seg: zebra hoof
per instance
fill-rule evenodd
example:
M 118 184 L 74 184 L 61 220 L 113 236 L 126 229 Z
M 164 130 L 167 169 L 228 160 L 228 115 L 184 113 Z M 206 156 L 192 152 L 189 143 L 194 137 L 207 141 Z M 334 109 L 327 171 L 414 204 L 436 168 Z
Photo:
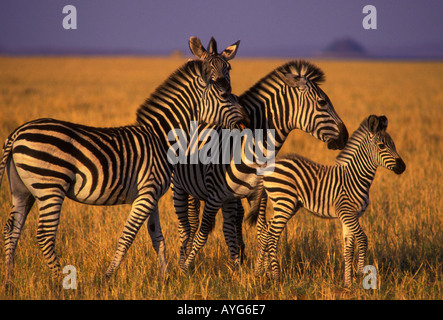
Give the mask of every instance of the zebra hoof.
M 245 251 L 245 246 L 243 245 L 241 246 L 239 246 L 240 264 L 244 264 L 243 263 L 247 258 Z
M 110 279 L 115 273 L 115 269 L 110 266 L 105 273 L 105 275 L 106 279 Z
M 180 268 L 180 270 L 181 274 L 186 275 L 190 273 L 192 268 L 193 268 L 193 264 L 189 262 L 185 262 Z
M 60 269 L 58 268 L 56 268 L 52 270 L 52 280 L 56 285 L 60 285 L 61 286 L 63 279 L 64 278 Z
M 234 272 L 239 270 L 240 268 L 241 263 L 241 259 L 240 258 L 236 258 L 232 260 L 231 261 L 231 262 L 229 266 L 228 266 L 231 271 Z
M 4 284 L 4 289 L 6 294 L 12 294 L 14 290 L 14 283 L 12 278 L 8 278 L 8 280 L 7 278 Z

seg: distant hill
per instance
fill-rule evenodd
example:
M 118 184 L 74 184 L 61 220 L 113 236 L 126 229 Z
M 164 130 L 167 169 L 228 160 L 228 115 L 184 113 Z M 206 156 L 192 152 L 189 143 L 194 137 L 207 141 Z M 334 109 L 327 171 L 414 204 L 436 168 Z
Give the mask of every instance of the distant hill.
M 321 57 L 340 58 L 369 58 L 370 55 L 363 46 L 356 41 L 350 38 L 343 38 L 334 41 L 330 44 L 323 50 L 315 56 Z
M 443 42 L 437 43 L 414 43 L 399 46 L 381 45 L 373 44 L 368 51 L 361 43 L 350 37 L 343 37 L 330 42 L 326 47 L 324 43 L 306 44 L 301 44 L 296 41 L 289 41 L 279 46 L 273 45 L 258 47 L 242 47 L 241 56 L 247 57 L 303 58 L 360 59 L 396 59 L 443 60 Z M 96 55 L 103 56 L 167 56 L 181 58 L 192 57 L 189 51 L 176 48 L 158 50 L 150 48 L 138 47 L 119 47 L 119 46 L 104 48 L 96 47 L 89 47 L 37 46 L 33 47 L 21 46 L 9 46 L 4 44 L 0 44 L 0 55 L 16 55 L 21 56 L 46 55 L 50 56 L 65 55 L 92 56 Z

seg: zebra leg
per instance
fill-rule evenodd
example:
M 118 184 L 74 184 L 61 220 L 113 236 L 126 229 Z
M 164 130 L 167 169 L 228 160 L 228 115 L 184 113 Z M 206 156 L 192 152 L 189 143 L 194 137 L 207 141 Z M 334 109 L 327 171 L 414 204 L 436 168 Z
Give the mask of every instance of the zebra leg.
M 358 230 L 356 234 L 356 239 L 358 247 L 358 257 L 357 270 L 357 274 L 362 275 L 363 273 L 363 269 L 365 261 L 367 251 L 368 243 L 366 234 L 364 233 L 357 220 L 357 222 L 359 226 Z
M 344 278 L 344 283 L 346 287 L 350 286 L 352 282 L 352 265 L 354 253 L 354 245 L 355 237 L 346 225 L 343 225 L 343 232 L 344 254 L 344 261 L 345 265 Z
M 37 202 L 39 209 L 39 219 L 36 236 L 38 244 L 53 275 L 54 279 L 59 280 L 61 273 L 60 265 L 55 252 L 55 243 L 57 230 L 59 223 L 62 204 L 65 196 L 58 187 L 57 190 L 51 194 L 37 198 Z
M 22 228 L 24 224 L 28 214 L 34 203 L 35 199 L 18 176 L 15 166 L 8 165 L 7 168 L 12 198 L 11 212 L 3 230 L 5 245 L 5 259 L 7 272 L 6 281 L 7 283 L 12 282 L 13 277 L 14 259 L 15 250 L 20 237 Z
M 233 269 L 236 270 L 239 266 L 240 262 L 239 251 L 236 227 L 237 221 L 237 201 L 235 200 L 222 204 L 223 224 L 223 230 L 225 241 L 229 249 L 233 265 Z
M 245 244 L 243 240 L 243 221 L 245 212 L 242 203 L 241 199 L 237 199 L 237 208 L 236 223 L 237 243 L 238 248 L 239 246 L 240 256 L 240 263 L 242 264 L 245 259 L 246 259 L 245 248 Z
M 165 278 L 168 272 L 166 254 L 166 247 L 164 237 L 162 233 L 159 216 L 158 206 L 156 206 L 154 210 L 148 219 L 147 226 L 150 237 L 155 251 L 156 251 L 159 261 L 160 271 L 162 278 Z
M 254 201 L 259 201 L 258 204 L 254 202 L 251 203 L 251 208 L 255 207 L 259 208 L 256 210 L 259 210 L 257 224 L 257 237 L 259 248 L 259 252 L 256 263 L 256 276 L 259 276 L 263 271 L 265 267 L 267 268 L 269 257 L 267 244 L 268 242 L 268 225 L 266 221 L 267 194 L 263 194 L 263 196 L 257 200 Z
M 296 200 L 293 202 L 289 198 L 284 201 L 274 202 L 274 216 L 271 220 L 268 225 L 267 249 L 269 253 L 271 271 L 272 273 L 272 277 L 277 284 L 280 280 L 280 268 L 279 263 L 277 257 L 277 248 L 278 244 L 281 234 L 285 227 L 288 221 L 298 210 L 300 206 Z
M 151 194 L 148 192 L 141 192 L 142 195 L 134 201 L 131 211 L 128 217 L 118 242 L 118 245 L 113 258 L 106 272 L 106 276 L 109 277 L 115 273 L 119 267 L 127 251 L 132 244 L 140 228 L 149 215 L 153 214 L 157 207 L 158 197 L 153 197 L 149 199 L 146 199 L 146 194 Z M 156 225 L 155 220 L 151 220 L 151 225 Z M 161 239 L 160 241 L 158 249 L 160 250 Z M 160 251 L 158 252 L 164 253 L 164 251 Z M 158 220 L 158 214 L 156 216 Z M 148 229 L 149 231 L 149 224 Z
M 268 226 L 269 225 L 266 220 L 266 216 L 267 200 L 268 199 L 267 194 L 265 194 L 257 201 L 259 201 L 258 206 L 259 214 L 257 222 L 257 237 L 260 238 L 262 233 L 267 234 Z M 251 207 L 254 206 L 253 202 L 252 204 L 251 202 Z
M 180 188 L 175 184 L 172 189 L 173 193 L 173 200 L 175 212 L 177 216 L 178 220 L 178 228 L 181 242 L 180 251 L 179 264 L 181 268 L 186 260 L 188 254 L 187 247 L 190 241 L 191 226 L 190 226 L 188 214 L 188 195 Z
M 258 246 L 259 246 L 257 259 L 256 262 L 256 268 L 255 272 L 257 277 L 258 277 L 267 269 L 269 262 L 269 255 L 267 243 L 268 243 L 268 235 L 267 231 L 262 229 L 260 236 L 258 238 Z
M 343 225 L 344 252 L 345 266 L 345 286 L 350 286 L 352 282 L 352 266 L 354 251 L 355 239 L 357 242 L 359 255 L 358 260 L 357 273 L 361 274 L 363 272 L 363 268 L 367 250 L 367 237 L 363 231 L 359 223 L 357 216 L 353 213 L 349 214 L 344 214 L 338 215 Z
M 221 206 L 221 203 L 213 200 L 210 197 L 205 203 L 201 224 L 197 234 L 193 242 L 192 248 L 182 268 L 182 272 L 187 272 L 194 262 L 195 257 L 198 252 L 205 244 L 207 240 L 209 234 L 212 229 L 216 214 Z
M 199 226 L 200 222 L 199 216 L 200 212 L 200 201 L 194 197 L 190 195 L 189 194 L 188 201 L 188 219 L 190 226 L 190 231 L 189 240 L 187 244 L 186 251 L 186 256 L 189 255 L 190 251 L 191 251 L 193 242 Z

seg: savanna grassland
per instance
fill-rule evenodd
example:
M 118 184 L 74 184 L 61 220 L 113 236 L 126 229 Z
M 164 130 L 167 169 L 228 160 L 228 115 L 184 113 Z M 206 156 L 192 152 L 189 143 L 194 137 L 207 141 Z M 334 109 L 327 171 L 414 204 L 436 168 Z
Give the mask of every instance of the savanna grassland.
M 388 130 L 408 168 L 400 177 L 380 167 L 370 193 L 371 203 L 360 221 L 369 241 L 367 263 L 376 266 L 378 273 L 377 290 L 365 290 L 357 277 L 350 289 L 343 289 L 343 260 L 341 227 L 340 222 L 320 219 L 301 209 L 289 223 L 280 243 L 282 282 L 276 286 L 266 278 L 258 279 L 253 275 L 256 248 L 255 229 L 244 225 L 247 259 L 241 270 L 233 272 L 229 267 L 229 257 L 222 233 L 220 216 L 206 246 L 197 257 L 194 273 L 186 275 L 180 274 L 178 264 L 179 239 L 170 190 L 160 201 L 160 219 L 166 240 L 170 274 L 166 282 L 160 279 L 156 256 L 145 226 L 139 233 L 116 275 L 108 281 L 104 273 L 112 257 L 130 207 L 126 205 L 111 207 L 87 206 L 66 199 L 62 211 L 56 246 L 61 265 L 74 265 L 78 273 L 78 289 L 69 291 L 56 288 L 51 281 L 51 275 L 36 242 L 37 210 L 35 205 L 26 221 L 16 253 L 14 286 L 7 291 L 3 285 L 5 281 L 5 268 L 3 243 L 0 250 L 0 299 L 402 299 L 442 299 L 443 239 L 443 62 L 337 61 L 313 60 L 326 73 L 327 81 L 322 85 L 351 134 L 368 114 L 385 114 L 389 120 Z M 185 59 L 108 57 L 26 58 L 0 57 L 0 139 L 2 143 L 13 129 L 27 121 L 44 116 L 93 126 L 120 126 L 134 123 L 136 109 L 170 73 L 184 63 Z M 241 93 L 286 60 L 236 59 L 232 61 L 231 78 L 234 93 Z M 332 164 L 338 152 L 329 150 L 323 143 L 302 132 L 292 132 L 281 153 L 296 152 L 321 163 Z M 8 218 L 11 202 L 6 176 L 1 184 L 0 203 L 1 229 Z

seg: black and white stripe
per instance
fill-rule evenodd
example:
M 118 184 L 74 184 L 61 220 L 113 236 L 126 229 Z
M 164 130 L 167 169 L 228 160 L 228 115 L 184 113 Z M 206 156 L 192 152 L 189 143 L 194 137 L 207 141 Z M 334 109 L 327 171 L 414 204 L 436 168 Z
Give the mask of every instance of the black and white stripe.
M 167 271 L 164 239 L 160 226 L 158 214 L 158 200 L 169 188 L 173 165 L 167 160 L 167 151 L 173 142 L 168 140 L 168 133 L 174 129 L 181 129 L 189 134 L 190 122 L 194 120 L 221 125 L 226 128 L 232 128 L 243 122 L 244 114 L 235 97 L 225 87 L 212 80 L 215 76 L 205 56 L 201 60 L 189 61 L 170 76 L 137 111 L 137 125 L 116 128 L 96 128 L 50 119 L 39 119 L 20 126 L 6 140 L 0 165 L 0 180 L 5 168 L 8 175 L 12 197 L 12 210 L 4 228 L 6 262 L 9 279 L 12 275 L 14 253 L 25 220 L 36 199 L 40 214 L 37 232 L 37 240 L 49 266 L 57 277 L 61 271 L 54 250 L 56 233 L 59 222 L 61 206 L 65 197 L 87 204 L 110 205 L 132 203 L 132 208 L 119 240 L 116 252 L 106 274 L 111 275 L 116 271 L 144 221 L 148 219 L 147 227 L 160 262 L 160 269 L 163 276 Z M 191 50 L 200 44 L 200 51 L 206 52 L 196 38 L 191 38 L 190 44 Z M 227 59 L 219 56 L 220 64 L 225 64 L 224 72 L 229 73 Z M 211 59 L 218 59 L 214 54 Z M 217 79 L 221 76 L 219 69 Z
M 264 176 L 258 188 L 257 197 L 253 202 L 251 213 L 247 218 L 254 222 L 258 219 L 257 230 L 260 248 L 260 252 L 257 261 L 257 273 L 262 272 L 269 256 L 273 278 L 278 282 L 280 274 L 280 269 L 276 255 L 278 240 L 289 219 L 302 207 L 320 217 L 325 218 L 339 219 L 343 227 L 344 253 L 345 267 L 344 282 L 347 287 L 351 284 L 351 275 L 354 250 L 354 242 L 358 244 L 358 259 L 357 272 L 361 274 L 363 270 L 367 247 L 367 237 L 360 226 L 358 218 L 365 212 L 369 202 L 369 190 L 375 176 L 377 167 L 381 166 L 400 174 L 405 170 L 405 164 L 398 154 L 392 139 L 386 131 L 387 123 L 387 117 L 371 115 L 363 121 L 358 129 L 353 133 L 346 146 L 336 159 L 336 164 L 332 166 L 322 165 L 297 155 L 286 156 L 276 161 L 274 173 Z M 275 210 L 272 219 L 266 224 L 266 200 L 268 196 Z
M 242 223 L 244 212 L 239 199 L 250 196 L 261 177 L 256 174 L 257 165 L 243 162 L 235 164 L 232 160 L 230 164 L 180 164 L 174 169 L 173 184 L 173 194 L 174 204 L 179 221 L 179 228 L 181 239 L 180 262 L 183 270 L 187 270 L 192 263 L 198 250 L 204 245 L 212 228 L 217 211 L 222 208 L 224 222 L 223 230 L 235 267 L 240 261 L 239 248 L 244 247 L 242 236 Z M 275 130 L 275 139 L 264 140 L 263 153 L 267 154 L 271 142 L 275 148 L 275 154 L 279 151 L 290 132 L 295 129 L 300 129 L 327 143 L 331 149 L 343 148 L 348 138 L 346 128 L 336 113 L 328 97 L 318 85 L 324 78 L 323 72 L 307 61 L 291 61 L 274 70 L 239 97 L 239 101 L 248 114 L 250 121 L 250 129 L 263 129 L 265 137 L 267 128 Z M 199 231 L 194 239 L 198 225 L 199 204 L 198 200 L 205 200 L 205 206 Z M 199 132 L 209 128 L 220 130 L 211 126 L 200 125 Z M 233 150 L 223 150 L 220 142 L 220 157 Z M 243 138 L 241 151 L 245 151 Z M 205 140 L 201 135 L 200 141 Z M 199 149 L 203 148 L 201 142 Z

